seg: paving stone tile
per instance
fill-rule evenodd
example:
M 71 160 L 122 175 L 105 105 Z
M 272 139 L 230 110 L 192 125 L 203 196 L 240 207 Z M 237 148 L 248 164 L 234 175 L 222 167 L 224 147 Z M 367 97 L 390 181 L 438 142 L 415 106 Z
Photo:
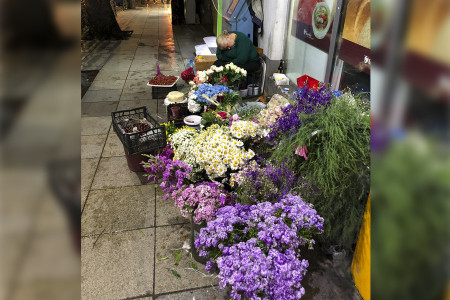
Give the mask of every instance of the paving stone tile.
M 152 99 L 152 94 L 151 87 L 148 87 L 148 90 L 144 91 L 137 92 L 123 91 L 121 97 L 120 96 L 120 101 L 139 100 L 147 100 Z
M 129 70 L 132 71 L 145 71 L 152 70 L 156 71 L 156 63 L 157 59 L 136 59 L 135 61 L 134 59 Z
M 119 102 L 118 101 L 110 102 L 112 101 L 109 101 L 105 102 L 91 102 L 81 103 L 81 112 L 82 116 L 98 117 L 99 116 L 111 116 L 111 112 L 117 111 L 116 110 L 116 108 Z
M 102 157 L 107 157 L 124 156 L 125 152 L 122 143 L 113 129 L 111 129 L 106 140 L 106 142 L 102 153 Z M 116 110 L 120 110 L 119 108 Z
M 138 186 L 126 187 L 102 190 L 95 190 L 91 191 L 81 219 L 82 235 L 98 234 L 112 232 L 122 230 L 129 230 L 145 228 L 154 226 L 155 204 L 155 190 L 154 186 L 148 185 Z
M 82 159 L 89 158 L 96 158 L 100 157 L 105 143 L 106 137 L 106 135 L 94 135 L 90 136 L 81 136 L 81 157 Z
M 111 89 L 93 90 L 89 90 L 87 91 L 82 99 L 82 102 L 97 102 L 114 101 L 118 101 L 120 97 L 122 91 L 123 83 L 121 89 Z M 122 81 L 125 82 L 125 80 Z
M 136 51 L 136 47 L 131 47 L 127 48 L 113 48 L 109 50 L 105 50 L 109 53 L 125 55 L 134 55 L 135 51 Z
M 129 71 L 131 65 L 131 61 L 112 62 L 108 61 L 103 67 L 103 70 L 122 71 Z
M 147 99 L 145 100 L 141 99 L 143 100 L 138 100 L 120 101 L 117 110 L 127 110 L 140 107 L 145 106 L 149 109 L 150 112 L 156 112 L 157 101 L 159 100 L 154 99 Z M 165 107 L 161 107 L 162 110 Z
M 125 93 L 142 92 L 151 91 L 151 87 L 147 86 L 148 80 L 136 79 L 127 79 L 124 86 L 123 91 Z
M 193 49 L 190 47 L 188 48 L 180 46 L 180 54 L 184 59 L 188 58 L 192 58 L 195 57 L 195 49 Z
M 176 53 L 181 55 L 180 51 L 179 53 L 179 48 L 174 45 L 172 46 L 160 46 L 158 49 L 158 54 L 167 54 Z
M 127 78 L 128 72 L 126 71 L 118 71 L 104 70 L 100 70 L 95 79 L 98 80 L 102 81 L 117 80 L 124 80 Z
M 99 164 L 96 174 L 94 178 L 91 190 L 100 189 L 112 188 L 126 186 L 132 186 L 141 185 L 140 175 L 136 173 L 129 170 L 127 164 L 125 156 L 117 157 L 101 158 Z
M 153 229 L 144 229 L 112 234 L 106 234 L 96 237 L 82 238 L 81 275 L 81 295 L 82 299 L 121 299 L 152 294 L 153 280 L 154 242 Z
M 170 198 L 168 200 L 164 200 L 165 193 L 160 189 L 159 185 L 156 189 L 156 226 L 160 226 L 176 224 L 186 224 L 190 222 L 189 219 L 182 216 L 180 210 L 174 205 L 174 201 Z
M 89 190 L 91 184 L 96 170 L 99 159 L 98 158 L 95 158 L 91 159 L 81 159 L 81 190 Z
M 87 190 L 82 190 L 81 193 L 81 210 L 83 210 L 83 208 L 86 202 L 89 191 Z
M 167 293 L 191 288 L 202 287 L 206 287 L 219 284 L 214 274 L 206 274 L 210 276 L 204 276 L 200 273 L 189 268 L 189 261 L 194 262 L 200 272 L 205 273 L 203 265 L 193 260 L 188 252 L 183 252 L 183 256 L 178 266 L 174 266 L 173 249 L 180 249 L 186 241 L 189 243 L 190 235 L 190 229 L 188 224 L 183 225 L 177 225 L 161 227 L 156 227 L 156 255 L 155 278 L 155 294 Z M 182 277 L 178 278 L 172 274 L 171 270 L 174 270 Z M 162 261 L 159 258 L 168 256 L 171 258 Z
M 158 38 L 154 38 L 150 37 L 150 38 L 141 37 L 140 39 L 139 46 L 154 46 L 158 47 L 159 45 L 159 40 Z
M 149 81 L 149 79 L 150 79 L 156 75 L 156 71 L 154 70 L 144 70 L 140 71 L 130 71 L 128 74 L 127 80 L 140 80 L 145 83 Z
M 111 117 L 83 117 L 85 116 L 81 117 L 81 135 L 94 135 L 105 134 L 108 132 L 111 125 Z
M 162 72 L 167 71 L 177 71 L 175 72 L 180 73 L 185 70 L 184 66 L 184 63 L 180 60 L 181 61 L 174 60 L 170 60 L 168 61 L 162 61 L 160 64 L 160 69 Z
M 177 292 L 160 296 L 156 295 L 154 299 L 161 300 L 184 300 L 188 299 L 203 300 L 226 300 L 230 299 L 226 291 L 219 289 L 219 287 L 208 287 L 206 288 L 201 288 L 193 290 L 181 292 Z
M 134 54 L 124 54 L 112 53 L 108 61 L 109 62 L 113 62 L 117 63 L 121 62 L 132 61 L 134 58 Z
M 125 80 L 112 80 L 102 81 L 95 79 L 93 83 L 89 87 L 88 91 L 109 90 L 121 90 L 125 84 Z
M 155 74 L 156 72 L 156 61 L 158 58 L 158 52 L 157 47 L 153 47 L 156 49 L 154 53 L 143 53 L 135 56 L 135 60 L 142 61 L 148 61 L 155 62 L 154 69 Z M 131 69 L 131 70 L 135 70 L 135 69 L 134 65 Z
M 134 59 L 150 59 L 152 58 L 157 60 L 158 48 L 157 46 L 139 46 L 136 51 Z
M 84 70 L 100 70 L 107 62 L 109 58 L 110 54 L 101 53 L 103 54 L 98 54 L 86 56 L 85 59 L 82 60 L 81 65 L 81 69 Z

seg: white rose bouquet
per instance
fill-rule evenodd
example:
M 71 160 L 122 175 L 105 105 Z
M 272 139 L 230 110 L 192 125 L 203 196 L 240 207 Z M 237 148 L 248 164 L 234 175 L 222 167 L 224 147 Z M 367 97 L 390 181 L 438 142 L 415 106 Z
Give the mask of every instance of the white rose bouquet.
M 232 63 L 226 64 L 228 65 L 218 67 L 214 65 L 205 71 L 198 71 L 195 78 L 194 77 L 194 82 L 198 84 L 207 83 L 214 85 L 218 84 L 233 87 L 237 89 L 242 81 L 247 77 L 247 71 L 237 66 Z

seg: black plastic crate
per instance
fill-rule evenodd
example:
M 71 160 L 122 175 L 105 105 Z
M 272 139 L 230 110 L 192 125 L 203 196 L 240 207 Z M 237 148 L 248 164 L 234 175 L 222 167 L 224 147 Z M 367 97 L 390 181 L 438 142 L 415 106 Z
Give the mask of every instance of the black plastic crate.
M 165 99 L 168 93 L 169 93 L 172 91 L 178 91 L 177 86 L 175 83 L 174 86 L 170 87 L 156 87 L 152 86 L 152 98 L 155 99 Z
M 133 108 L 135 109 L 112 112 L 112 121 L 114 130 L 121 141 L 127 154 L 129 155 L 137 153 L 156 153 L 163 149 L 166 145 L 166 135 L 165 126 L 158 123 L 149 113 L 147 107 L 145 107 Z M 125 128 L 130 127 L 136 127 L 140 123 L 144 123 L 150 126 L 150 129 L 147 129 L 136 132 L 128 133 L 125 132 Z

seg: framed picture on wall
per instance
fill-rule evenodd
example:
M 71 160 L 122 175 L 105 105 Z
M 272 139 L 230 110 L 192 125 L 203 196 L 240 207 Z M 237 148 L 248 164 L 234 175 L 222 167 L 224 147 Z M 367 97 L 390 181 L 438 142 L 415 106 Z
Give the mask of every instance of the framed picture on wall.
M 292 21 L 292 30 L 291 34 L 297 38 L 325 52 L 328 52 L 330 45 L 332 25 L 336 9 L 337 0 L 328 0 L 324 1 L 318 0 L 297 0 L 296 11 Z
M 367 73 L 370 73 L 370 63 L 371 57 L 370 44 L 371 40 L 370 29 L 370 0 L 349 0 L 346 8 L 346 12 L 339 55 L 339 58 L 349 64 Z

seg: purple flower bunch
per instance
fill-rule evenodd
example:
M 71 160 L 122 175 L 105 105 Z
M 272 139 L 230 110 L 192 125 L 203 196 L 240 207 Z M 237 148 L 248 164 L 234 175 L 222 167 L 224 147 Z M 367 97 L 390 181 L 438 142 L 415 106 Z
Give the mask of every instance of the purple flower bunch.
M 217 264 L 220 271 L 218 276 L 222 279 L 219 283 L 219 287 L 224 290 L 227 285 L 233 287 L 229 295 L 234 299 L 241 299 L 242 297 L 246 299 L 299 299 L 304 295 L 305 291 L 301 284 L 303 277 L 306 273 L 308 265 L 308 260 L 299 260 L 294 250 L 287 249 L 284 253 L 274 249 L 269 249 L 267 256 L 257 245 L 258 241 L 255 237 L 248 241 L 236 244 L 227 249 L 223 256 L 217 259 Z
M 147 162 L 142 163 L 147 174 L 147 180 L 151 180 L 155 183 L 159 183 L 161 187 L 166 194 L 164 198 L 166 201 L 172 192 L 180 188 L 186 184 L 186 179 L 191 171 L 193 169 L 183 162 L 176 160 L 172 160 L 173 153 L 172 149 L 167 148 L 162 153 L 155 156 L 149 155 L 144 155 L 149 158 Z
M 179 208 L 183 216 L 186 217 L 190 214 L 192 214 L 194 223 L 200 224 L 204 221 L 208 222 L 213 219 L 219 207 L 220 207 L 231 201 L 231 196 L 223 189 L 221 184 L 216 182 L 211 183 L 209 182 L 205 182 L 194 185 L 186 185 L 177 190 L 174 190 L 171 195 L 175 202 L 175 206 Z
M 277 168 L 267 163 L 263 168 L 255 162 L 249 164 L 242 170 L 236 174 L 233 174 L 229 183 L 235 188 L 237 202 L 244 204 L 250 204 L 259 203 L 267 201 L 274 203 L 278 201 L 289 193 L 292 193 L 292 189 L 300 185 L 300 179 L 293 174 L 286 165 L 282 164 L 279 168 Z
M 216 262 L 219 269 L 220 287 L 231 286 L 233 291 L 231 296 L 238 300 L 242 296 L 250 298 L 260 297 L 266 299 L 296 299 L 305 293 L 299 282 L 306 271 L 307 261 L 299 261 L 299 246 L 306 245 L 312 246 L 314 242 L 312 235 L 323 230 L 323 218 L 319 216 L 311 204 L 306 203 L 298 196 L 288 194 L 276 203 L 265 202 L 254 205 L 246 205 L 224 206 L 217 211 L 215 220 L 208 222 L 206 228 L 202 228 L 199 235 L 195 241 L 195 246 L 199 251 L 199 255 L 210 259 L 206 266 L 208 272 Z
M 314 114 L 319 109 L 328 107 L 334 94 L 327 87 L 323 86 L 317 90 L 311 89 L 305 89 L 299 88 L 292 94 L 296 104 L 289 105 L 283 108 L 282 109 L 282 114 L 275 124 L 270 127 L 270 132 L 267 138 L 269 141 L 273 141 L 278 137 L 286 133 L 288 134 L 296 132 L 301 125 L 300 114 Z

